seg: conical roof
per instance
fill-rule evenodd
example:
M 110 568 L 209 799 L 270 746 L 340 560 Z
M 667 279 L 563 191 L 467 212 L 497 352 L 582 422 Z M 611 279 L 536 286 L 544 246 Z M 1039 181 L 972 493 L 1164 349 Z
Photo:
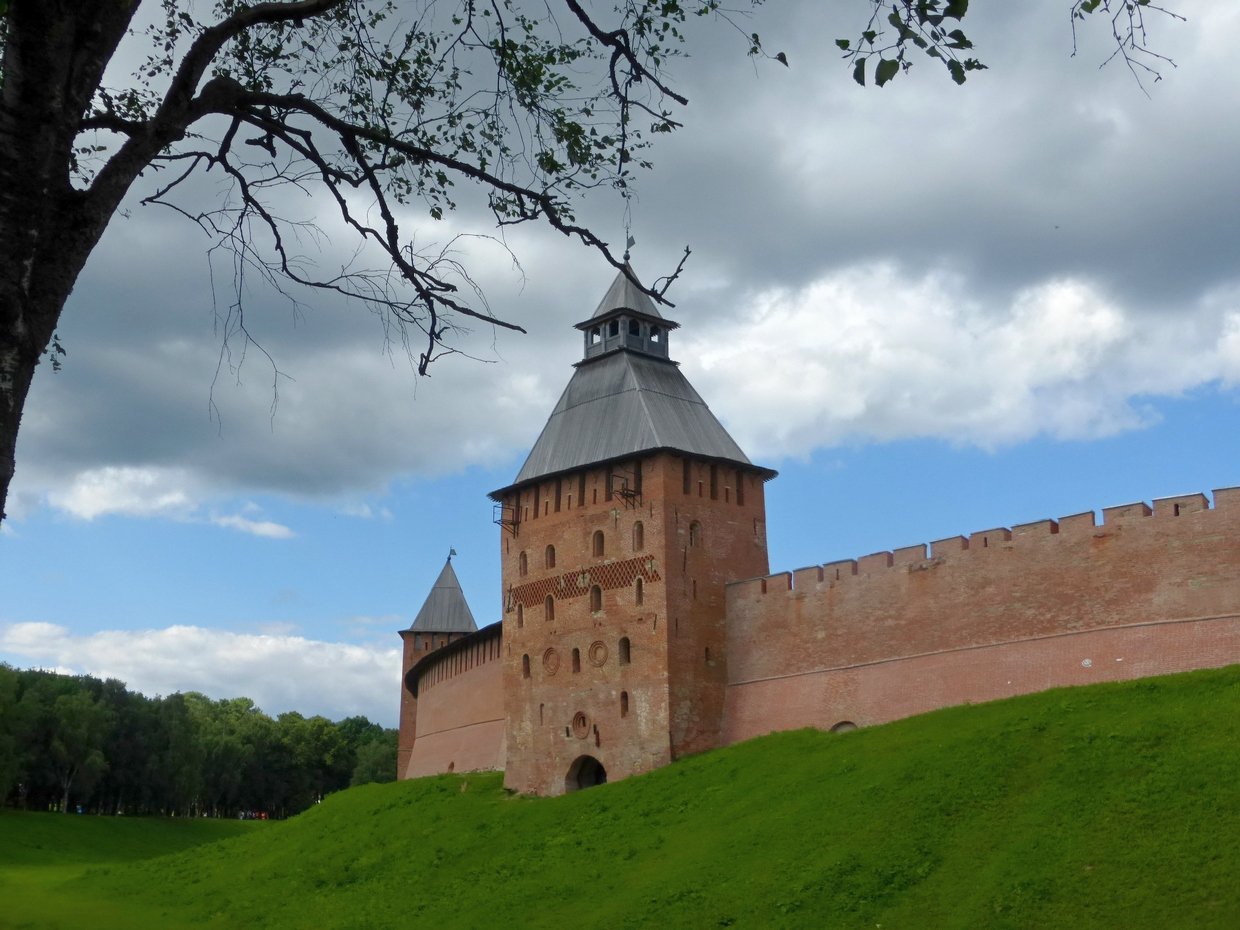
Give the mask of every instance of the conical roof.
M 476 631 L 477 627 L 454 570 L 450 556 L 410 628 L 410 631 L 444 633 L 470 633 Z

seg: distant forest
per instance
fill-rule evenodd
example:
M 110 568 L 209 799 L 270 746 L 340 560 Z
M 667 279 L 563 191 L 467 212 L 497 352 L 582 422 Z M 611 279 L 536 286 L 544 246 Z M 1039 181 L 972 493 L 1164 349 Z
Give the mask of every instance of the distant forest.
M 194 691 L 153 698 L 129 690 L 122 681 L 13 668 L 0 662 L 0 806 L 110 814 L 282 818 L 306 809 L 329 793 L 356 784 L 395 780 L 397 733 L 357 715 L 338 722 L 288 711 L 272 719 L 246 697 L 214 700 Z

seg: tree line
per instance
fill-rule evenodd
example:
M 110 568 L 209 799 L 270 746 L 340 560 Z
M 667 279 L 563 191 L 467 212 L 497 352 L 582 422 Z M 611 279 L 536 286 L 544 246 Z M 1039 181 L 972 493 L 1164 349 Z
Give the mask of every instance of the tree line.
M 232 817 L 253 815 L 281 818 L 304 810 L 329 793 L 352 785 L 395 780 L 397 734 L 359 715 L 336 722 L 288 711 L 271 718 L 246 697 L 214 700 L 194 691 L 153 698 L 129 690 L 121 680 L 66 675 L 40 670 L 18 670 L 0 662 L 0 806 L 110 814 Z

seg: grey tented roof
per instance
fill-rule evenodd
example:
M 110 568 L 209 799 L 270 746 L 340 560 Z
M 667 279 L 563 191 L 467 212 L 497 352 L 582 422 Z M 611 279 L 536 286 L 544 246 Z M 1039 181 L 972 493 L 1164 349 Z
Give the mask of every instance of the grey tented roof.
M 410 628 L 411 632 L 470 633 L 478 630 L 475 622 L 449 558 Z
M 657 319 L 663 319 L 652 299 L 634 285 L 632 279 L 623 272 L 619 272 L 591 318 L 593 320 L 607 315 L 616 309 L 629 309 Z M 626 267 L 631 275 L 632 269 L 626 263 Z
M 617 351 L 579 365 L 513 484 L 518 485 L 542 477 L 645 452 L 668 449 L 754 467 L 673 362 L 628 351 Z

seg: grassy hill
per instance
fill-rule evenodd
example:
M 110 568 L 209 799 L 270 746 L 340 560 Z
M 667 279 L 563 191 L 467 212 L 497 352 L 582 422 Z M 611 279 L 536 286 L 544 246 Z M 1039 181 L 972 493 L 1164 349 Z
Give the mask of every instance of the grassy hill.
M 1240 927 L 1240 666 L 1127 684 L 1061 690 L 993 704 L 947 710 L 877 728 L 837 735 L 809 731 L 781 734 L 689 759 L 643 777 L 556 799 L 509 797 L 496 775 L 449 776 L 347 790 L 288 823 L 247 825 L 242 834 L 147 860 L 98 841 L 96 830 L 134 825 L 81 817 L 0 816 L 0 928 L 293 928 L 345 930 L 422 927 L 447 928 L 713 928 L 1229 928 Z M 55 856 L 21 839 L 47 820 L 59 831 Z M 152 837 L 151 852 L 166 853 L 169 839 Z

